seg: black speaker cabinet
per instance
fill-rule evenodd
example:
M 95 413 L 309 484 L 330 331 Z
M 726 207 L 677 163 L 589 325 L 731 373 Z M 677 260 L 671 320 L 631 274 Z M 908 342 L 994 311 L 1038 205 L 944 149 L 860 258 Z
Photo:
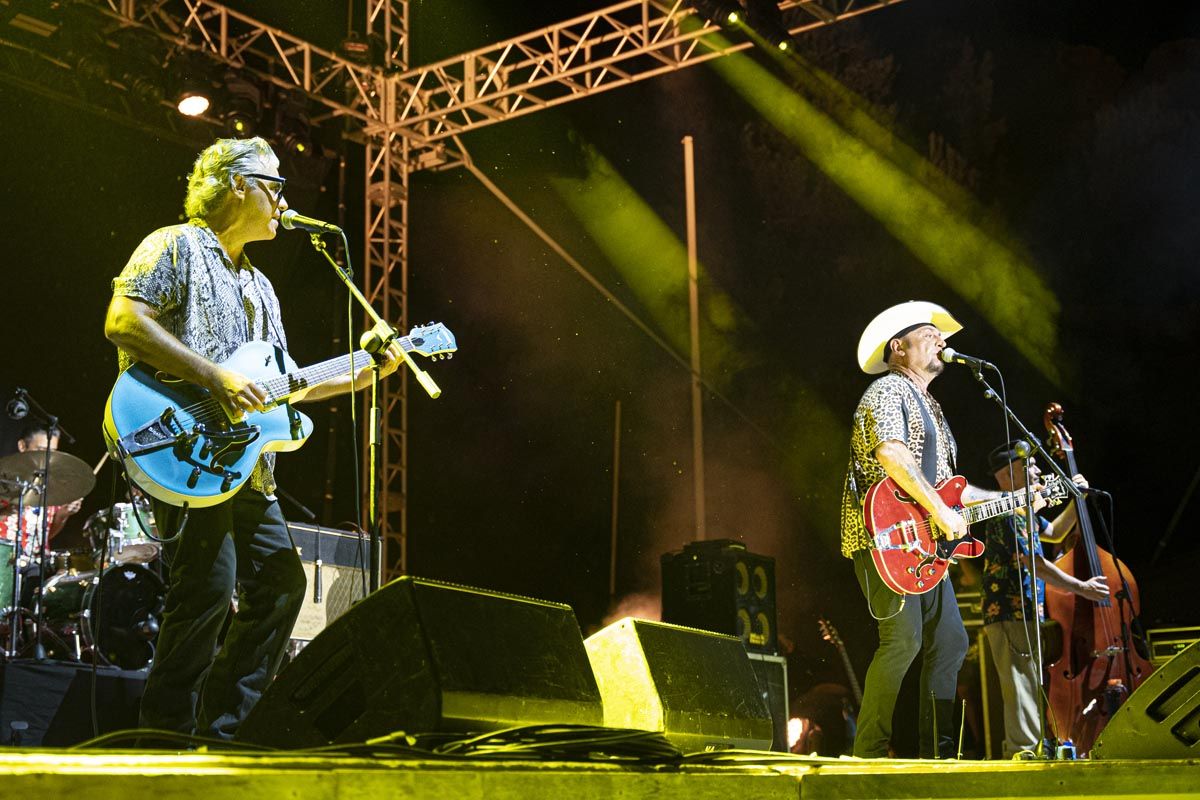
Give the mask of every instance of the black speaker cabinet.
M 736 636 L 742 639 L 748 652 L 777 653 L 774 558 L 748 553 L 741 542 L 729 540 L 691 542 L 679 552 L 661 556 L 663 620 L 670 623 Z
M 1130 696 L 1112 717 L 1094 744 L 1091 753 L 1092 759 L 1179 759 L 1194 758 L 1200 755 L 1200 641 L 1189 646 L 1149 676 Z
M 92 672 L 90 666 L 52 661 L 14 660 L 0 663 L 0 745 L 37 746 L 71 746 L 93 737 L 92 710 Z M 99 667 L 96 673 L 95 694 L 96 728 L 102 733 L 137 727 L 140 701 L 146 677 L 146 671 L 128 671 L 110 667 Z
M 315 637 L 278 676 L 240 728 L 237 739 L 263 745 L 297 748 L 336 742 L 356 742 L 400 731 L 419 733 L 442 731 L 478 732 L 519 725 L 548 723 L 603 724 L 602 705 L 574 613 L 569 606 L 404 576 L 364 599 Z
M 739 638 L 657 622 L 625 618 L 590 636 L 584 643 L 604 702 L 604 719 L 607 726 L 659 731 L 684 752 L 731 748 L 768 749 L 773 739 L 772 717 L 750 661 Z

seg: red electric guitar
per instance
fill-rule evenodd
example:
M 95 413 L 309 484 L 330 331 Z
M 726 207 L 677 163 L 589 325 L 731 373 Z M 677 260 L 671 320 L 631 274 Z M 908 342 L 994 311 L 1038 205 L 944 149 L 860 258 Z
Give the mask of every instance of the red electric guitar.
M 964 557 L 979 557 L 984 551 L 983 543 L 969 535 L 959 540 L 947 540 L 929 518 L 929 513 L 889 477 L 869 488 L 864 501 L 864 521 L 873 544 L 871 553 L 879 575 L 888 587 L 899 594 L 923 594 L 933 589 L 944 575 L 953 560 Z M 953 476 L 934 487 L 944 502 L 961 513 L 969 524 L 1012 513 L 1026 505 L 1025 491 L 1007 494 L 1001 498 L 969 506 L 962 506 L 961 496 L 968 482 L 963 476 Z M 1057 476 L 1050 476 L 1036 492 L 1052 505 L 1062 501 L 1067 493 Z

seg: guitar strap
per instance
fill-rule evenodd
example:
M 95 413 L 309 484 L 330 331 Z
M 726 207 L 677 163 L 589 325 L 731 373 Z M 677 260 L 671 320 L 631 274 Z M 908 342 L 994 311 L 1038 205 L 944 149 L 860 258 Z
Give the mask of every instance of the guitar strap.
M 937 470 L 937 428 L 924 400 L 909 380 L 903 379 L 914 397 L 918 408 L 921 414 L 925 435 L 922 448 L 921 465 L 923 475 L 931 485 L 936 484 Z

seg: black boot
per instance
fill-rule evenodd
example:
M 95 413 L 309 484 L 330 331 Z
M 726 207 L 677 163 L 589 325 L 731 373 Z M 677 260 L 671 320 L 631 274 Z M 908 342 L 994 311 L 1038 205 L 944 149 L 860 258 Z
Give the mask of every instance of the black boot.
M 919 758 L 930 758 L 953 759 L 957 754 L 957 739 L 958 729 L 956 713 L 956 701 L 952 699 L 940 700 L 929 696 L 922 702 L 919 727 L 920 737 Z

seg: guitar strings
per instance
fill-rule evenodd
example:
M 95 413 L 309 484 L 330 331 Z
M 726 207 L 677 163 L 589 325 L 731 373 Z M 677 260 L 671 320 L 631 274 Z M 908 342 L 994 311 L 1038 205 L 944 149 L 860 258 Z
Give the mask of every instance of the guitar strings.
M 210 395 L 205 399 L 178 409 L 176 413 L 187 417 L 189 421 L 207 424 L 224 422 L 227 418 L 219 401 Z M 349 360 L 347 356 L 340 356 L 304 370 L 312 373 L 313 383 L 318 384 L 345 371 L 341 363 Z M 281 383 L 280 379 L 288 378 L 291 372 L 267 379 L 258 384 L 265 390 L 272 401 L 280 395 L 272 385 Z M 355 364 L 359 360 L 358 356 L 366 351 L 359 351 L 353 354 Z
M 364 364 L 370 362 L 370 355 L 364 350 L 358 350 L 348 356 L 339 356 L 298 371 L 311 373 L 311 385 L 316 385 L 347 371 L 347 360 L 351 369 L 357 366 L 361 356 Z M 220 402 L 210 394 L 207 398 L 187 406 L 177 409 L 176 413 L 188 418 L 191 423 L 212 424 L 225 422 L 228 418 Z M 267 392 L 270 401 L 274 402 L 280 395 L 279 391 L 288 387 L 292 373 L 285 373 L 270 378 L 258 384 Z M 413 346 L 413 336 L 409 335 L 394 340 L 408 353 L 417 348 Z M 276 384 L 278 389 L 272 388 L 272 384 Z

